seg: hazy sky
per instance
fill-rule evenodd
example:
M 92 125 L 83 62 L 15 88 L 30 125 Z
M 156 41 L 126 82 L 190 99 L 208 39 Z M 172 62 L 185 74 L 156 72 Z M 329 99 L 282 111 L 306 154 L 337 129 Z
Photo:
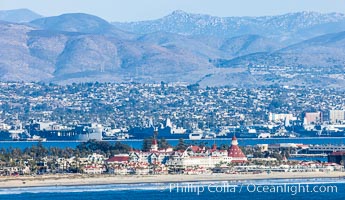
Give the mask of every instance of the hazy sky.
M 345 13 L 345 0 L 0 0 L 0 10 L 4 10 L 22 8 L 27 8 L 45 16 L 60 15 L 58 14 L 80 12 L 92 14 L 99 16 L 109 21 L 133 21 L 159 18 L 168 14 L 175 10 L 183 10 L 188 12 L 210 14 L 216 16 L 252 16 L 273 15 L 299 11 L 337 12 Z

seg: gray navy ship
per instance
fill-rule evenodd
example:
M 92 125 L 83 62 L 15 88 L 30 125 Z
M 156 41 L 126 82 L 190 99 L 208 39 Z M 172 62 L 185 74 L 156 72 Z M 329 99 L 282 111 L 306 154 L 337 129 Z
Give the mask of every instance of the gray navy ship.
M 95 123 L 84 124 L 80 124 L 72 126 L 64 126 L 51 122 L 36 122 L 29 124 L 26 128 L 30 136 L 37 136 L 45 139 L 49 141 L 57 140 L 60 141 L 64 140 L 68 141 L 72 140 L 79 141 L 98 140 L 102 140 L 102 135 L 103 129 L 102 125 Z

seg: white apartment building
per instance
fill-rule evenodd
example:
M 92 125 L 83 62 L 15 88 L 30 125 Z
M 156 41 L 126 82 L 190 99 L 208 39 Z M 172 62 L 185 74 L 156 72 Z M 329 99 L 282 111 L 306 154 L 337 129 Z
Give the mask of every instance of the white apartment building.
M 329 117 L 331 122 L 333 123 L 337 123 L 341 121 L 345 120 L 345 110 L 330 110 L 329 113 Z

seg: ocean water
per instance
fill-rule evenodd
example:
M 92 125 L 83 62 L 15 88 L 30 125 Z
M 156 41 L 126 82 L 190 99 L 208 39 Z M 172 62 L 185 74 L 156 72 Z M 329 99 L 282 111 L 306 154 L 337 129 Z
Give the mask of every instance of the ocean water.
M 315 161 L 328 162 L 328 158 L 326 157 L 292 157 L 287 160 L 290 160 L 305 161 Z
M 216 200 L 235 199 L 249 199 L 253 200 L 258 199 L 272 200 L 283 199 L 322 200 L 329 199 L 345 199 L 345 178 L 327 179 L 316 179 L 284 179 L 268 180 L 246 181 L 230 181 L 232 182 L 223 181 L 172 183 L 156 183 L 134 184 L 101 185 L 77 186 L 36 187 L 28 188 L 20 188 L 0 189 L 0 199 L 17 200 L 21 199 L 30 200 L 77 200 L 81 199 L 86 200 L 106 200 L 110 199 L 129 200 L 184 200 L 197 199 L 207 200 L 212 199 Z
M 337 138 L 332 138 L 329 137 L 325 138 L 274 138 L 266 139 L 240 138 L 238 139 L 240 146 L 252 145 L 261 144 L 269 144 L 288 143 L 311 144 L 334 144 L 338 145 L 345 144 L 345 138 L 341 137 Z M 38 141 L 0 141 L 0 148 L 4 148 L 6 149 L 11 147 L 14 148 L 19 148 L 23 149 L 30 146 L 37 145 Z M 49 141 L 45 142 L 42 142 L 42 145 L 46 147 L 59 147 L 63 148 L 68 147 L 74 148 L 82 142 L 79 141 Z M 221 139 L 197 140 L 185 140 L 186 143 L 193 144 L 197 144 L 201 142 L 205 144 L 210 146 L 215 143 L 218 145 L 225 144 L 231 144 L 231 138 Z M 120 140 L 120 142 L 127 144 L 134 148 L 139 149 L 142 147 L 143 140 Z M 171 139 L 167 140 L 170 145 L 174 146 L 178 144 L 178 139 Z M 111 143 L 115 143 L 117 141 L 108 141 Z

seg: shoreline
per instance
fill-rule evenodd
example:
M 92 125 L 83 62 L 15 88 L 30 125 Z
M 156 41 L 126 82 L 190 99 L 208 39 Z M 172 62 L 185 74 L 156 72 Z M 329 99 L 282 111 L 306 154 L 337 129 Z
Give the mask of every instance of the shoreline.
M 40 176 L 6 177 L 0 177 L 0 189 L 11 188 L 47 187 L 52 186 L 75 186 L 98 185 L 127 184 L 154 183 L 167 183 L 190 182 L 213 181 L 239 181 L 283 179 L 304 179 L 327 178 L 334 178 L 345 179 L 345 172 L 274 172 L 269 174 L 265 173 L 257 174 L 211 174 L 189 175 L 80 175 L 76 174 L 70 175 L 44 175 Z

